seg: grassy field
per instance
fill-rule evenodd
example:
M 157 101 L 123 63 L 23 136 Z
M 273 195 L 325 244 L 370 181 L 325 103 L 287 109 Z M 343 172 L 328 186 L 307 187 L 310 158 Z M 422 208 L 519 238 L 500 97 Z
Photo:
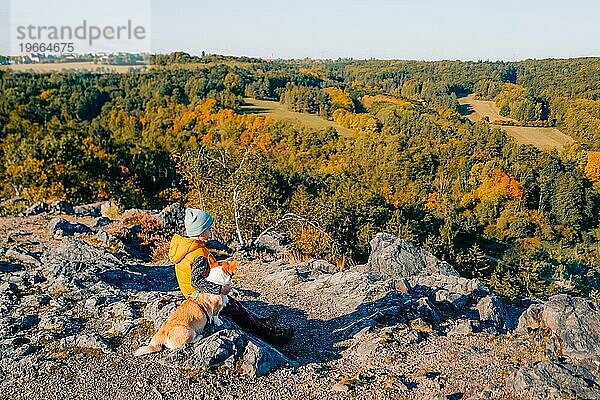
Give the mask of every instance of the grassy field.
M 111 65 L 97 64 L 93 62 L 75 62 L 71 63 L 49 63 L 45 64 L 41 63 L 37 64 L 24 64 L 6 65 L 0 66 L 0 69 L 11 70 L 22 72 L 30 71 L 42 73 L 58 71 L 66 71 L 70 70 L 77 71 L 108 72 L 112 72 L 125 73 L 134 68 L 143 69 L 147 68 L 147 66 L 139 65 Z
M 510 118 L 503 117 L 499 114 L 499 110 L 494 101 L 477 100 L 473 94 L 460 98 L 459 102 L 462 108 L 461 112 L 468 117 L 471 121 L 476 122 L 487 116 L 491 122 L 497 120 L 511 122 L 518 122 Z
M 572 138 L 555 128 L 549 127 L 530 127 L 495 125 L 500 127 L 504 130 L 519 143 L 524 144 L 531 144 L 541 149 L 548 148 L 556 148 L 560 149 L 574 142 Z M 461 105 L 461 112 L 468 117 L 471 121 L 476 122 L 487 116 L 491 122 L 497 120 L 510 121 L 517 122 L 512 119 L 500 116 L 499 111 L 494 101 L 476 100 L 473 95 L 469 95 L 458 100 Z
M 334 122 L 325 119 L 313 114 L 309 114 L 290 111 L 283 105 L 276 101 L 260 100 L 249 98 L 244 98 L 245 105 L 242 109 L 242 113 L 255 114 L 264 114 L 278 120 L 295 120 L 311 128 L 320 130 L 332 127 L 336 129 L 341 136 L 352 136 L 355 134 L 351 129 L 345 128 Z

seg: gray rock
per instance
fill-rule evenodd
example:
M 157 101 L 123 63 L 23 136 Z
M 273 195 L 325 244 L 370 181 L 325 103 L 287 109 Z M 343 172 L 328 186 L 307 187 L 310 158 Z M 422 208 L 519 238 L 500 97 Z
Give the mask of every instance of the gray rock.
M 91 233 L 92 231 L 89 227 L 83 224 L 79 223 L 72 223 L 64 219 L 60 218 L 54 218 L 49 222 L 48 227 L 49 231 L 52 235 L 56 237 L 71 236 L 75 234 L 82 234 Z
M 74 213 L 73 206 L 68 202 L 64 200 L 57 200 L 49 204 L 49 212 L 53 214 L 58 214 L 73 215 Z
M 147 304 L 143 312 L 143 317 L 153 322 L 155 330 L 158 330 L 162 324 L 168 317 L 182 302 L 183 298 L 180 294 L 176 295 L 154 294 L 152 299 L 148 299 Z
M 38 202 L 28 208 L 22 212 L 23 217 L 24 216 L 31 216 L 38 215 L 44 213 L 46 213 L 50 211 L 50 207 L 47 203 L 43 202 Z
M 468 335 L 474 333 L 474 321 L 463 319 L 458 319 L 454 324 L 447 334 L 450 336 L 464 335 Z
M 53 311 L 41 314 L 39 322 L 37 326 L 38 330 L 48 331 L 61 336 L 67 336 L 76 334 L 82 330 L 84 324 L 81 318 L 74 316 L 69 313 L 66 315 L 62 312 Z
M 230 328 L 217 331 L 211 335 L 172 353 L 165 358 L 165 363 L 186 369 L 196 369 L 220 367 L 234 368 L 239 366 L 244 374 L 254 377 L 262 376 L 279 367 L 293 364 L 285 356 L 272 346 L 257 338 L 239 330 Z
M 457 276 L 452 276 L 436 274 L 430 275 L 417 275 L 406 278 L 411 288 L 411 293 L 417 292 L 430 292 L 442 289 L 447 291 L 452 294 L 458 294 L 469 298 L 475 300 L 482 298 L 490 293 L 489 289 L 478 279 L 469 279 Z
M 445 289 L 440 289 L 435 292 L 435 301 L 439 303 L 448 303 L 452 305 L 456 310 L 460 310 L 464 309 L 468 301 L 468 297 L 461 293 L 457 293 L 451 292 Z
M 535 365 L 515 370 L 511 373 L 507 379 L 507 388 L 514 393 L 520 393 L 527 392 L 532 399 L 583 399 L 594 400 L 600 398 L 600 386 L 596 380 L 597 378 L 589 371 L 582 367 L 568 363 L 548 362 L 540 362 Z
M 92 334 L 86 334 L 74 335 L 63 338 L 60 340 L 59 345 L 63 348 L 75 347 L 77 348 L 97 350 L 101 351 L 103 353 L 109 353 L 110 349 L 107 343 L 103 338 L 93 332 Z
M 257 249 L 261 250 L 265 250 L 274 253 L 283 253 L 287 251 L 289 247 L 290 240 L 285 236 L 275 232 L 271 232 L 273 233 L 268 233 L 261 236 L 256 240 L 254 241 L 254 245 Z
M 418 299 L 416 305 L 416 309 L 420 316 L 425 320 L 433 324 L 438 324 L 441 322 L 442 318 L 439 311 L 436 308 L 429 300 L 428 298 L 425 297 Z
M 110 218 L 103 216 L 97 218 L 93 226 L 95 228 L 100 228 L 109 225 L 112 221 Z
M 175 232 L 179 232 L 184 230 L 185 207 L 180 203 L 173 203 L 165 208 L 157 214 L 155 215 L 163 227 L 171 231 Z
M 505 327 L 509 329 L 514 328 L 506 325 L 506 324 L 510 324 L 506 308 L 501 298 L 495 295 L 488 295 L 480 300 L 477 304 L 476 307 L 479 313 L 480 321 L 490 324 L 498 328 L 503 328 Z
M 124 248 L 124 245 L 122 241 L 118 238 L 116 236 L 112 235 L 107 232 L 103 230 L 99 230 L 96 234 L 96 237 L 104 247 L 115 247 L 121 250 L 125 249 Z
M 41 265 L 41 261 L 37 255 L 19 247 L 10 248 L 5 250 L 3 257 L 9 261 L 18 262 L 28 265 L 39 266 Z
M 44 264 L 44 272 L 45 276 L 54 287 L 61 286 L 68 290 L 71 283 L 87 288 L 93 283 L 98 282 L 101 278 L 101 272 L 111 269 L 122 269 L 122 263 L 113 255 L 103 250 L 77 239 L 69 239 L 68 241 L 57 247 L 51 249 L 42 255 L 42 260 Z
M 114 335 L 125 335 L 131 328 L 137 324 L 136 319 L 140 317 L 139 312 L 124 301 L 117 301 L 103 308 L 102 315 L 102 319 L 108 322 L 111 326 L 107 332 Z
M 75 215 L 85 217 L 101 217 L 101 208 L 104 202 L 97 202 L 93 203 L 84 205 L 80 205 L 73 207 L 73 211 Z
M 408 277 L 421 274 L 434 274 L 454 276 L 458 276 L 458 274 L 451 265 L 438 259 L 428 252 L 414 246 L 408 242 L 386 233 L 378 233 L 374 239 L 370 242 L 372 250 L 367 265 L 368 270 L 387 277 L 396 278 Z
M 550 337 L 546 342 L 547 349 L 560 357 L 568 357 L 574 360 L 600 362 L 600 312 L 594 302 L 581 298 L 562 294 L 550 297 L 546 302 L 532 305 L 520 316 L 517 331 L 521 333 L 529 333 L 533 332 L 542 333 L 550 332 Z

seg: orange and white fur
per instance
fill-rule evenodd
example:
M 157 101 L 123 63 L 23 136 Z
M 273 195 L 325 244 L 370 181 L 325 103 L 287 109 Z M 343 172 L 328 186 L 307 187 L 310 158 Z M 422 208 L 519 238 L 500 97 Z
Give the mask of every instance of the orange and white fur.
M 218 326 L 224 324 L 219 317 L 220 312 L 227 304 L 228 300 L 226 295 L 219 295 L 200 293 L 196 300 L 199 304 L 188 298 L 170 315 L 153 337 L 148 345 L 141 347 L 135 351 L 134 355 L 139 356 L 160 351 L 164 347 L 171 349 L 177 349 L 201 339 L 203 330 L 207 324 L 213 321 Z M 231 285 L 231 278 L 237 269 L 239 263 L 234 262 L 220 262 L 218 267 L 211 268 L 207 280 L 220 285 Z M 204 311 L 199 305 L 203 305 Z

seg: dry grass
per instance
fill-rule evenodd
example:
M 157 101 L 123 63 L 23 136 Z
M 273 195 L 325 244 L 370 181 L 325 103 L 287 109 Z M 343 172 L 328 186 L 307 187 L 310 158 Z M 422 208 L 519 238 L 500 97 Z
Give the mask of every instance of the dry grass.
M 290 251 L 285 254 L 283 258 L 288 262 L 291 264 L 298 264 L 300 263 L 312 261 L 314 258 L 305 254 L 299 250 L 297 249 L 291 249 Z
M 459 103 L 467 109 L 465 113 L 470 120 L 474 122 L 477 122 L 487 116 L 491 122 L 496 120 L 508 122 L 518 123 L 516 120 L 501 116 L 498 108 L 494 101 L 479 100 L 472 94 L 470 95 L 459 99 Z
M 354 131 L 343 127 L 336 123 L 325 119 L 313 114 L 295 112 L 288 110 L 285 106 L 278 102 L 274 101 L 260 100 L 249 98 L 244 99 L 246 104 L 241 111 L 247 114 L 260 114 L 269 116 L 274 119 L 279 120 L 290 120 L 298 122 L 310 128 L 320 130 L 332 127 L 337 130 L 340 135 L 348 137 L 354 136 Z
M 551 127 L 546 128 L 540 127 L 503 126 L 502 129 L 504 130 L 520 144 L 531 144 L 540 149 L 551 148 L 555 148 L 560 149 L 566 146 L 575 143 L 573 139 L 559 130 Z
M 495 125 L 504 130 L 520 144 L 531 144 L 541 149 L 550 148 L 556 148 L 561 149 L 568 145 L 575 143 L 573 139 L 556 128 L 548 127 L 530 127 L 499 125 Z M 493 101 L 477 100 L 472 94 L 459 100 L 459 102 L 464 109 L 464 113 L 472 122 L 477 122 L 486 117 L 491 121 L 502 121 L 510 123 L 518 123 L 513 119 L 500 116 L 498 107 Z
M 170 243 L 169 238 L 169 233 L 165 231 L 157 218 L 143 211 L 133 212 L 123 216 L 121 220 L 113 223 L 106 231 L 110 234 L 119 238 L 124 241 L 128 241 L 129 227 L 136 225 L 140 227 L 140 232 L 138 236 L 141 245 L 147 247 L 152 253 L 152 259 L 156 262 L 166 262 L 168 258 L 169 247 Z

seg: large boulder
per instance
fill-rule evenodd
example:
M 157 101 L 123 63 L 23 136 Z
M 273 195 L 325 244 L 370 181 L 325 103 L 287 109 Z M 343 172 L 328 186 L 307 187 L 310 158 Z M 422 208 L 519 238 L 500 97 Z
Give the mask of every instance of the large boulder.
M 252 377 L 262 376 L 280 367 L 293 364 L 288 358 L 272 346 L 257 338 L 236 328 L 233 324 L 226 322 L 227 328 L 218 331 L 194 343 L 172 353 L 167 356 L 164 362 L 184 369 L 202 369 L 219 367 L 232 368 L 240 368 L 243 373 Z
M 544 400 L 575 399 L 600 399 L 600 385 L 596 382 L 595 378 L 590 371 L 580 366 L 567 363 L 549 362 L 540 362 L 529 367 L 514 370 L 507 379 L 507 387 L 511 392 L 520 394 L 524 392 L 528 393 L 528 398 Z
M 73 207 L 73 211 L 75 215 L 85 217 L 101 217 L 101 208 L 104 202 L 97 202 L 89 204 L 80 205 Z
M 32 216 L 41 214 L 49 212 L 50 208 L 49 204 L 45 202 L 41 201 L 41 202 L 36 203 L 31 206 L 23 211 L 21 214 L 24 216 Z
M 158 220 L 163 227 L 168 230 L 175 232 L 179 232 L 184 230 L 185 207 L 180 203 L 173 203 L 165 208 L 157 214 L 155 215 Z
M 72 223 L 64 219 L 58 217 L 51 220 L 48 225 L 49 232 L 56 237 L 71 236 L 77 234 L 85 234 L 93 232 L 88 226 L 80 223 Z
M 562 294 L 550 297 L 546 302 L 532 305 L 520 316 L 517 329 L 518 333 L 538 333 L 546 342 L 547 350 L 559 357 L 568 357 L 573 360 L 599 362 L 600 358 L 600 312 L 594 302 L 581 298 Z
M 446 262 L 440 260 L 425 250 L 418 248 L 406 241 L 389 234 L 383 233 L 378 233 L 370 243 L 372 250 L 368 260 L 367 267 L 368 270 L 389 278 L 402 278 L 422 274 L 428 275 L 435 274 L 453 276 L 458 276 L 458 274 L 451 265 Z
M 57 247 L 51 249 L 42 255 L 42 259 L 44 266 L 44 274 L 51 284 L 58 283 L 73 283 L 78 286 L 87 287 L 91 284 L 99 281 L 102 277 L 101 273 L 109 269 L 118 270 L 122 270 L 122 263 L 113 255 L 99 248 L 80 240 L 75 239 L 71 239 Z
M 258 251 L 266 251 L 272 253 L 284 253 L 289 249 L 290 239 L 284 235 L 274 232 L 273 232 L 262 235 L 254 241 L 254 245 Z
M 490 324 L 500 328 L 505 327 L 512 330 L 514 327 L 511 323 L 504 303 L 500 297 L 496 295 L 488 295 L 480 300 L 476 305 L 476 308 L 479 314 L 479 318 L 481 322 Z

